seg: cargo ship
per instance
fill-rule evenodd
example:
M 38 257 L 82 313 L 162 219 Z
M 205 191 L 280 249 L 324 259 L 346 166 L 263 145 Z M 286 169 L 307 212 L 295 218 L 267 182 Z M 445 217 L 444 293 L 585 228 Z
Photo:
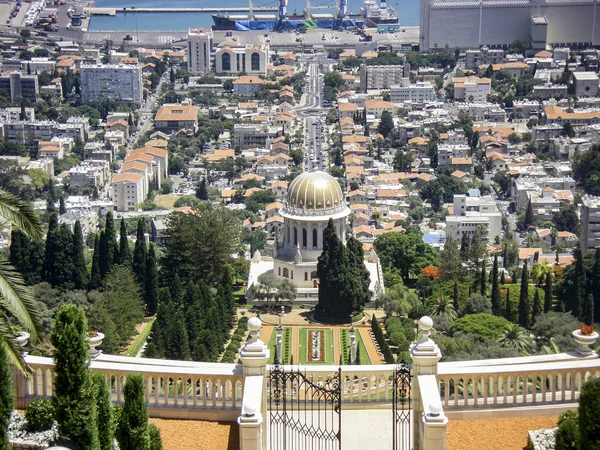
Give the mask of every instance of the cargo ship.
M 311 15 L 309 1 L 306 8 L 301 15 L 295 12 L 291 15 L 287 15 L 287 0 L 278 0 L 278 15 L 253 15 L 252 10 L 252 0 L 249 0 L 249 14 L 245 15 L 213 14 L 214 30 L 236 30 L 240 31 L 257 30 L 275 31 L 315 29 L 348 29 L 370 27 L 376 27 L 381 24 L 398 24 L 398 16 L 393 8 L 388 8 L 385 0 L 381 0 L 381 4 L 377 4 L 376 0 L 365 0 L 360 14 L 347 13 L 347 0 L 339 0 L 338 5 L 331 7 L 337 10 L 336 14 L 325 14 Z

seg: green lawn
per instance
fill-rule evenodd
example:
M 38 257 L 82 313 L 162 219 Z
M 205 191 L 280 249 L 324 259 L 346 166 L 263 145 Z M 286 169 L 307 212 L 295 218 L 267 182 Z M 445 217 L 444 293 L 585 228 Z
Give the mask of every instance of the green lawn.
M 292 339 L 292 329 L 288 327 L 284 327 L 283 332 L 282 338 L 283 362 L 285 364 L 289 364 L 292 353 L 291 349 L 293 344 Z M 270 350 L 270 359 L 269 363 L 272 364 L 274 363 L 276 352 L 276 341 L 277 333 L 274 328 L 268 342 L 268 347 Z
M 143 331 L 135 340 L 129 348 L 125 354 L 125 356 L 130 356 L 135 357 L 146 341 L 151 331 L 153 324 L 155 320 L 156 316 L 154 316 L 146 326 Z
M 340 353 L 342 357 L 343 364 L 347 365 L 350 364 L 349 358 L 350 338 L 350 334 L 348 329 L 339 329 L 340 337 L 340 347 L 341 345 Z M 368 355 L 368 352 L 365 346 L 360 333 L 359 334 L 358 329 L 355 333 L 358 349 L 359 347 L 359 355 L 360 365 L 370 365 L 371 361 Z
M 300 328 L 299 333 L 299 364 L 333 364 L 337 363 L 333 359 L 334 352 L 333 349 L 333 334 L 331 329 L 327 328 Z M 312 330 L 323 330 L 325 342 L 324 344 L 325 350 L 325 361 L 319 363 L 307 361 L 308 341 L 308 332 Z

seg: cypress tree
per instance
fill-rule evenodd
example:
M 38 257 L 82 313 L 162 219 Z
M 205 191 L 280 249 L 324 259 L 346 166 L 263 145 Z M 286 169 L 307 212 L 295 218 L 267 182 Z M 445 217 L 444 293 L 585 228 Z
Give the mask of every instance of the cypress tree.
M 121 415 L 118 422 L 116 432 L 116 437 L 119 444 L 119 448 L 125 450 L 147 450 L 149 446 L 148 425 L 148 415 L 145 397 L 145 384 L 143 376 L 138 373 L 132 373 L 127 378 L 124 388 L 124 403 Z
M 11 375 L 11 370 L 9 364 L 2 337 L 0 337 L 0 450 L 8 450 L 13 447 L 9 446 L 8 437 L 8 427 L 11 415 L 14 408 L 14 394 Z
M 59 201 L 59 214 L 62 215 L 66 213 L 67 211 L 65 201 L 63 197 L 61 197 Z
M 102 279 L 100 271 L 100 239 L 98 233 L 95 236 L 93 256 L 92 259 L 92 266 L 89 287 L 90 290 L 97 289 L 101 285 Z
M 527 264 L 526 260 L 523 266 L 521 282 L 519 302 L 518 313 L 518 324 L 524 328 L 527 328 L 529 323 L 529 299 L 528 295 L 529 277 Z
M 150 315 L 154 315 L 156 313 L 158 300 L 158 272 L 154 245 L 150 243 L 147 257 L 146 266 L 145 288 L 144 291 L 147 310 Z
M 504 269 L 508 269 L 509 265 L 508 256 L 508 245 L 505 241 L 503 248 L 503 267 Z
M 574 250 L 575 263 L 574 292 L 572 298 L 572 305 L 564 305 L 568 308 L 570 308 L 573 316 L 580 318 L 582 311 L 582 288 L 584 281 L 585 275 L 583 265 L 583 256 L 580 248 L 578 247 Z
M 510 321 L 508 322 L 513 322 L 514 320 L 512 305 L 510 298 L 510 289 L 507 289 L 506 295 L 505 310 L 504 316 L 506 320 Z
M 123 217 L 120 224 L 120 233 L 119 246 L 118 263 L 121 264 L 131 264 L 131 260 L 132 256 L 127 237 L 127 232 L 125 220 Z
M 544 299 L 544 313 L 548 312 L 552 310 L 553 302 L 552 303 L 553 298 L 552 285 L 552 273 L 547 273 L 546 275 L 544 291 L 545 294 Z
M 594 312 L 595 316 L 594 318 L 594 322 L 600 322 L 600 247 L 595 252 L 595 257 L 593 269 L 592 280 L 592 284 L 594 304 Z
M 501 285 L 505 285 L 506 282 L 505 277 L 505 271 L 503 270 L 500 277 L 500 283 Z
M 365 304 L 371 299 L 371 293 L 369 289 L 370 281 L 370 274 L 364 263 L 364 255 L 362 243 L 352 236 L 347 241 L 347 250 L 350 273 L 351 277 L 360 282 L 359 286 L 359 290 L 354 298 L 353 310 L 352 312 L 362 311 Z
M 456 312 L 457 310 L 457 313 L 460 309 L 459 298 L 459 294 L 458 285 L 457 281 L 454 282 L 453 295 L 453 305 Z
M 57 244 L 58 223 L 56 214 L 50 214 L 48 230 L 46 237 L 45 250 L 44 263 L 42 272 L 44 280 L 52 284 L 51 280 L 53 276 L 55 252 Z
M 360 345 L 357 344 L 356 355 L 356 365 L 360 365 Z
M 9 249 L 9 259 L 11 263 L 18 271 L 22 272 L 25 265 L 26 258 L 25 253 L 25 235 L 22 231 L 13 229 L 11 232 L 11 243 Z
M 209 199 L 209 194 L 208 192 L 206 178 L 202 178 L 196 190 L 196 197 L 201 200 L 205 201 Z
M 136 239 L 133 256 L 133 261 L 132 268 L 139 284 L 143 287 L 145 286 L 145 276 L 147 253 L 147 248 L 144 233 L 144 220 L 142 217 L 138 222 L 136 235 Z
M 529 200 L 525 215 L 523 222 L 523 227 L 525 230 L 528 229 L 532 224 L 533 226 L 534 218 L 532 206 L 531 200 Z
M 92 381 L 96 390 L 96 396 L 98 420 L 98 429 L 100 450 L 113 450 L 114 446 L 114 434 L 113 413 L 113 409 L 110 392 L 106 377 L 102 372 L 93 371 L 95 372 L 91 372 Z
M 467 233 L 463 233 L 462 236 L 461 240 L 460 253 L 463 260 L 467 260 L 470 252 L 470 241 L 468 237 Z
M 539 291 L 536 287 L 535 292 L 532 313 L 532 324 L 534 324 L 536 320 L 537 316 L 539 316 L 542 312 L 542 308 L 541 301 L 539 293 Z
M 498 278 L 498 258 L 495 254 L 494 261 L 492 271 L 492 290 L 491 295 L 492 313 L 497 316 L 501 316 L 502 313 L 500 288 Z
M 53 401 L 54 411 L 54 417 L 58 425 L 59 435 L 67 441 L 69 447 L 94 450 L 99 449 L 96 401 L 88 364 L 87 322 L 82 311 L 73 304 L 66 304 L 58 311 L 51 335 L 51 342 L 54 347 L 53 357 L 55 362 L 54 395 Z
M 512 283 L 515 284 L 519 283 L 518 282 L 518 269 L 515 269 L 513 273 L 512 279 Z
M 486 269 L 485 260 L 483 260 L 482 263 L 481 273 L 480 286 L 480 294 L 484 297 L 486 297 Z
M 105 231 L 101 230 L 99 238 L 99 267 L 100 277 L 102 281 L 108 273 L 112 265 L 110 262 L 110 253 L 108 249 L 108 243 Z
M 594 315 L 594 305 L 592 293 L 585 297 L 582 307 L 583 307 L 582 315 L 582 319 L 585 324 L 591 326 L 593 325 Z
M 106 244 L 107 252 L 107 259 L 109 262 L 109 269 L 107 273 L 112 269 L 112 265 L 117 261 L 118 251 L 118 247 L 116 241 L 116 232 L 113 219 L 112 212 L 108 211 L 106 215 L 105 228 Z
M 85 262 L 83 237 L 81 224 L 79 220 L 77 220 L 74 225 L 73 240 L 73 244 L 72 249 L 73 253 L 72 258 L 74 267 L 73 276 L 73 283 L 76 289 L 86 289 L 88 282 L 88 274 Z

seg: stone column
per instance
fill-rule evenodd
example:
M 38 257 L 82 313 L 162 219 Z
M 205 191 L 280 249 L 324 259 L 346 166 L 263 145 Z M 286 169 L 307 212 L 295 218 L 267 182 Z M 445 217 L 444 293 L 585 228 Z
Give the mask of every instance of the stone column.
M 263 415 L 266 411 L 266 365 L 270 357 L 270 352 L 267 346 L 257 337 L 262 324 L 258 317 L 253 317 L 248 322 L 248 327 L 250 331 L 250 338 L 240 352 L 244 382 L 244 390 L 241 413 L 237 420 L 240 430 L 240 450 L 261 450 L 263 446 Z
M 351 358 L 350 365 L 356 365 L 357 348 L 355 332 L 351 331 L 350 336 L 350 340 Z
M 431 318 L 427 316 L 423 316 L 419 321 L 419 328 L 422 332 L 422 338 L 410 346 L 410 350 L 412 361 L 413 377 L 411 385 L 412 387 L 412 393 L 413 415 L 412 419 L 413 427 L 413 440 L 414 450 L 426 450 L 421 448 L 421 420 L 424 410 L 421 394 L 417 377 L 420 375 L 437 375 L 437 365 L 442 356 L 440 350 L 433 340 L 429 339 L 430 331 L 433 326 L 433 322 Z
M 282 363 L 282 329 L 280 325 L 276 330 L 276 355 L 275 357 L 277 362 Z

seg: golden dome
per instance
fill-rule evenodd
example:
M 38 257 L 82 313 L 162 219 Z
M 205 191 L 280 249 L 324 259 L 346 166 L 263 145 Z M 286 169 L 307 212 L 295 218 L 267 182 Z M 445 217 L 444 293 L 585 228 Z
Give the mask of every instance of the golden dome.
M 344 196 L 341 188 L 337 180 L 327 173 L 320 171 L 314 172 L 306 172 L 296 177 L 291 183 L 288 190 L 287 202 L 289 207 L 309 211 L 328 210 L 340 207 L 345 206 Z

